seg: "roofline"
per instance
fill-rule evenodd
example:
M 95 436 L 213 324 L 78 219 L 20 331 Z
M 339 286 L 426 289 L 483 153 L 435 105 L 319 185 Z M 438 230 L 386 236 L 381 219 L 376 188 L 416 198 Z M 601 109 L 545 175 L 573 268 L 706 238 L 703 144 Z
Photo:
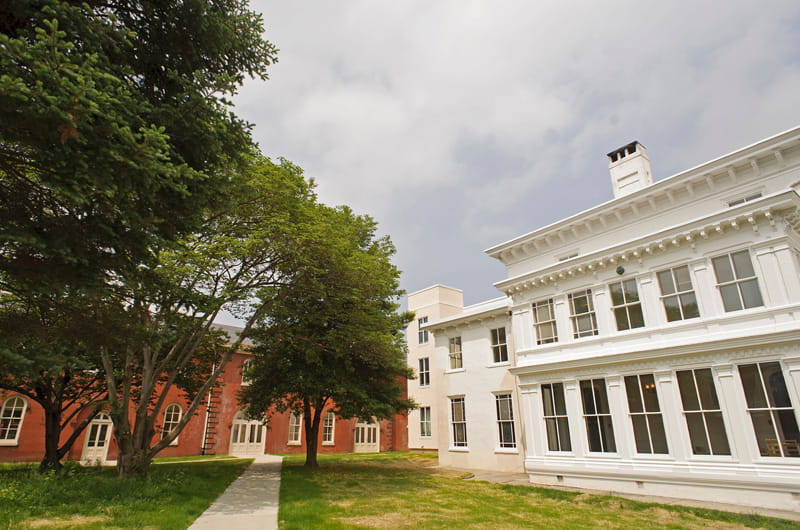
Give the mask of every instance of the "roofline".
M 699 174 L 707 173 L 711 167 L 729 164 L 736 158 L 741 158 L 746 155 L 748 151 L 755 151 L 768 148 L 771 143 L 787 142 L 800 137 L 800 125 L 743 147 L 716 158 L 670 176 L 622 197 L 615 198 L 544 226 L 484 250 L 485 253 L 491 257 L 497 258 L 500 253 L 535 236 L 544 234 L 559 226 L 567 225 L 583 217 L 590 217 L 612 205 L 623 204 L 673 184 L 678 180 L 694 174 Z
M 409 297 L 423 292 L 437 287 L 440 287 L 460 292 L 463 294 L 463 290 L 445 285 L 441 284 L 436 284 L 429 286 L 411 293 L 409 293 L 405 296 Z

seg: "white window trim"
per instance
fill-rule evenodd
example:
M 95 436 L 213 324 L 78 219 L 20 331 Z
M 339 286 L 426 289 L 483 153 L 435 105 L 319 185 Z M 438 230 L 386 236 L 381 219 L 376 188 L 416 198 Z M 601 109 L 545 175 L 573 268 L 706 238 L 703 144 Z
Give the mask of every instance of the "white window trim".
M 419 422 L 420 430 L 420 438 L 429 439 L 433 437 L 433 429 L 432 412 L 430 406 L 420 406 L 420 418 Z M 422 434 L 422 424 L 427 422 L 429 434 L 426 435 Z M 422 414 L 422 409 L 427 409 L 428 413 L 427 421 L 423 421 Z
M 449 440 L 449 451 L 462 452 L 469 452 L 469 439 L 467 431 L 466 408 L 466 400 L 464 395 L 455 395 L 453 396 L 448 396 L 448 400 L 449 412 L 448 410 L 450 431 Z M 455 445 L 455 428 L 456 423 L 453 416 L 453 400 L 461 400 L 462 411 L 464 417 L 463 421 L 457 423 L 463 423 L 464 427 L 464 435 L 465 441 L 464 445 Z
M 172 407 L 177 407 L 179 412 L 177 418 L 176 425 L 180 422 L 183 417 L 184 412 L 181 406 L 177 403 L 170 403 L 164 410 L 162 426 L 162 438 L 170 433 L 163 428 L 166 424 L 166 417 L 168 410 Z M 169 446 L 176 446 L 179 444 L 179 440 L 180 436 L 178 434 L 172 442 L 170 442 Z
M 18 395 L 14 395 L 3 401 L 2 405 L 0 407 L 0 415 L 4 409 L 5 410 L 6 406 L 11 400 L 20 399 L 23 404 L 23 408 L 19 423 L 16 431 L 15 438 L 11 439 L 6 439 L 0 440 L 0 446 L 19 446 L 19 440 L 23 426 L 25 417 L 27 414 L 29 409 L 28 402 L 24 397 Z
M 331 446 L 335 445 L 335 433 L 336 417 L 332 410 L 327 410 L 323 418 L 322 446 Z M 332 419 L 331 426 L 331 433 L 330 440 L 326 441 L 325 438 L 325 422 L 329 415 Z
M 302 444 L 303 417 L 302 413 L 300 414 L 290 413 L 288 425 L 289 425 L 288 432 L 287 441 L 287 445 L 292 446 L 298 446 Z M 297 432 L 297 439 L 295 440 L 292 439 L 292 417 L 297 418 L 298 427 Z
M 495 422 L 497 438 L 497 443 L 494 452 L 496 453 L 511 452 L 518 452 L 519 442 L 518 437 L 516 417 L 514 415 L 514 405 L 513 392 L 508 390 L 506 391 L 501 391 L 493 392 L 495 409 Z M 498 398 L 502 396 L 507 396 L 510 404 L 511 420 L 501 420 L 497 415 L 497 406 Z M 512 423 L 513 444 L 513 446 L 502 446 L 500 438 L 500 423 Z
M 242 362 L 241 368 L 241 386 L 250 386 L 252 379 L 246 377 L 245 372 L 254 361 L 251 359 L 247 359 Z

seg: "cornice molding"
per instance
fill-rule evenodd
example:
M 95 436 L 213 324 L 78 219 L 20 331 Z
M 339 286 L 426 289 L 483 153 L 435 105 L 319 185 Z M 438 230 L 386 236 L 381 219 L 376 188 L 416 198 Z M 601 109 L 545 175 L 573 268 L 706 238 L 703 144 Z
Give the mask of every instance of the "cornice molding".
M 698 242 L 722 234 L 727 231 L 748 228 L 756 232 L 760 229 L 758 224 L 767 223 L 776 228 L 776 220 L 781 219 L 796 232 L 800 226 L 800 196 L 795 190 L 789 190 L 772 195 L 681 224 L 664 229 L 580 256 L 498 282 L 493 285 L 509 296 L 540 286 L 614 267 L 632 261 L 643 263 L 644 259 L 654 254 L 667 251 L 673 248 L 687 245 L 694 248 Z

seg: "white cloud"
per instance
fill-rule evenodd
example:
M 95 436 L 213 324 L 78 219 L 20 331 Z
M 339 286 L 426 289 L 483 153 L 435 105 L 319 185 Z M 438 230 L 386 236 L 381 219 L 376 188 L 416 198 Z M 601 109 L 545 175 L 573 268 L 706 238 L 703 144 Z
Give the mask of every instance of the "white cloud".
M 494 265 L 489 266 L 479 250 L 611 197 L 604 153 L 635 138 L 647 145 L 658 178 L 796 125 L 790 111 L 800 107 L 796 49 L 800 49 L 800 15 L 794 1 L 771 2 L 767 8 L 757 2 L 551 2 L 373 1 L 293 3 L 263 0 L 251 4 L 265 15 L 267 37 L 282 50 L 268 82 L 248 84 L 237 99 L 237 112 L 256 124 L 256 136 L 266 154 L 290 158 L 318 180 L 321 199 L 331 203 L 345 203 L 376 218 L 399 246 L 398 262 L 407 267 L 404 283 L 411 291 L 439 281 L 465 288 L 468 300 L 495 295 L 489 285 L 500 278 Z

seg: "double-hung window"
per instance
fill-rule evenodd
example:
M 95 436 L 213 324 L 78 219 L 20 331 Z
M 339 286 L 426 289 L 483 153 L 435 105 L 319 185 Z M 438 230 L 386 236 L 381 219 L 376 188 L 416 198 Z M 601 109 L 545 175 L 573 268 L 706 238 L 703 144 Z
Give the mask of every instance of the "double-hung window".
M 558 341 L 556 322 L 553 301 L 551 298 L 533 303 L 533 314 L 537 345 L 553 343 Z
M 717 284 L 726 313 L 743 309 L 762 306 L 763 302 L 755 273 L 750 256 L 749 251 L 745 250 L 713 258 L 712 262 L 717 280 Z
M 335 423 L 335 413 L 331 410 L 327 410 L 323 418 L 323 432 L 322 441 L 323 445 L 334 445 Z
M 292 412 L 289 417 L 289 424 L 288 443 L 296 445 L 301 443 L 302 421 L 303 415 Z
M 668 454 L 668 446 L 654 378 L 653 374 L 644 374 L 625 377 L 628 406 L 633 427 L 637 453 L 644 454 Z
M 749 413 L 761 456 L 792 457 L 800 457 L 800 434 L 795 414 L 780 364 L 776 362 L 766 362 L 739 366 L 739 371 Z
M 700 455 L 731 455 L 730 449 L 711 369 L 710 368 L 680 371 L 676 372 L 685 417 L 692 447 L 693 454 Z
M 419 359 L 419 369 L 418 373 L 419 377 L 419 383 L 422 387 L 430 385 L 430 371 L 429 358 L 425 357 Z
M 615 317 L 617 328 L 620 331 L 636 328 L 643 327 L 644 323 L 642 308 L 635 279 L 627 280 L 610 284 L 609 287 L 612 303 L 612 308 Z
M 418 344 L 427 344 L 429 341 L 429 334 L 428 330 L 421 329 L 428 321 L 428 317 L 426 316 L 418 319 Z
M 177 428 L 182 416 L 182 409 L 178 404 L 174 403 L 167 406 L 164 413 L 164 419 L 162 427 L 162 438 L 170 434 L 173 430 Z M 172 445 L 178 445 L 178 436 L 169 444 Z
M 510 392 L 502 394 L 497 394 L 495 397 L 498 429 L 499 433 L 499 447 L 504 448 L 516 448 L 516 443 L 514 423 L 512 399 Z
M 696 297 L 689 272 L 688 266 L 685 265 L 657 272 L 657 275 L 662 297 L 662 301 L 668 322 L 696 318 L 700 316 Z
M 432 428 L 431 407 L 419 407 L 420 415 L 420 437 L 432 437 Z
M 508 362 L 508 353 L 505 327 L 499 327 L 501 328 L 491 329 L 490 332 L 492 345 L 493 361 L 495 363 Z
M 246 386 L 250 384 L 252 379 L 251 378 L 251 368 L 253 364 L 253 359 L 248 359 L 243 362 L 241 368 L 241 385 Z
M 452 439 L 454 447 L 467 447 L 466 415 L 465 414 L 465 402 L 464 397 L 455 397 L 450 398 L 451 412 Z
M 26 412 L 26 401 L 17 395 L 6 400 L 0 410 L 0 445 L 16 445 L 18 441 L 22 422 Z
M 597 323 L 594 309 L 591 289 L 587 289 L 568 294 L 574 338 L 579 338 L 598 334 Z
M 462 352 L 461 337 L 459 336 L 449 338 L 449 366 L 451 370 L 460 369 L 463 367 Z
M 541 389 L 542 393 L 543 411 L 548 443 L 548 449 L 551 451 L 572 451 L 568 419 L 565 402 L 563 384 L 561 383 L 552 383 L 550 384 L 542 384 Z
M 580 388 L 582 397 L 585 422 L 586 426 L 589 451 L 594 452 L 616 452 L 615 440 L 612 419 L 604 379 L 580 380 Z

